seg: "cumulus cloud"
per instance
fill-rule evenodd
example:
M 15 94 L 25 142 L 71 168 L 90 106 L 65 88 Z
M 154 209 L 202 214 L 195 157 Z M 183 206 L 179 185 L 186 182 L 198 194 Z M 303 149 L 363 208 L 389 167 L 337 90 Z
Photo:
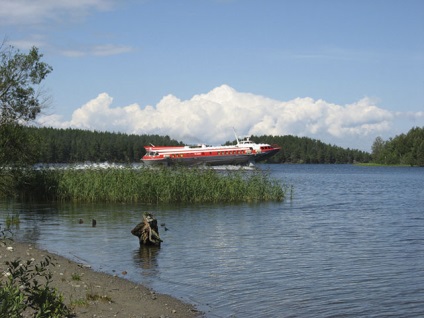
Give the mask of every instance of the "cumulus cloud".
M 257 95 L 239 92 L 227 85 L 222 85 L 205 94 L 194 95 L 190 100 L 182 100 L 172 95 L 164 96 L 157 105 L 142 108 L 137 104 L 120 107 L 112 107 L 113 98 L 106 93 L 102 93 L 73 112 L 71 121 L 62 121 L 56 116 L 47 116 L 40 119 L 42 125 L 62 128 L 67 127 L 95 130 L 121 132 L 139 134 L 162 134 L 189 143 L 221 144 L 228 140 L 234 140 L 233 126 L 239 135 L 287 135 L 304 136 L 347 147 L 364 149 L 365 145 L 368 149 L 375 137 L 389 131 L 395 117 L 399 115 L 378 107 L 371 99 L 365 98 L 349 105 L 338 105 L 322 100 L 315 100 L 311 98 L 298 98 L 288 101 L 280 101 Z M 417 118 L 423 115 L 415 114 Z

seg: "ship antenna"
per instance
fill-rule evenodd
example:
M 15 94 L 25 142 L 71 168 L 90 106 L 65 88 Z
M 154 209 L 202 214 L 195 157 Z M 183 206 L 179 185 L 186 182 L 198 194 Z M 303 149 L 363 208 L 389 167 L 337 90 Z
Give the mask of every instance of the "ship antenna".
M 239 144 L 239 140 L 235 129 L 233 126 L 233 130 L 236 138 L 237 144 Z

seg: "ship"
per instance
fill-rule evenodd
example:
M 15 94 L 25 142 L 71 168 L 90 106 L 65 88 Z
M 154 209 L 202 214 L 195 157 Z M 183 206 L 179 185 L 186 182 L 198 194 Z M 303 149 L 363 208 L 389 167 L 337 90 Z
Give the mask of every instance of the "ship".
M 156 146 L 154 145 L 144 146 L 146 153 L 140 160 L 146 165 L 159 165 L 170 166 L 174 165 L 195 166 L 242 165 L 252 165 L 270 158 L 281 150 L 280 146 L 253 142 L 250 137 L 246 137 L 239 139 L 236 134 L 236 145 L 210 146 L 205 144 L 193 146 Z

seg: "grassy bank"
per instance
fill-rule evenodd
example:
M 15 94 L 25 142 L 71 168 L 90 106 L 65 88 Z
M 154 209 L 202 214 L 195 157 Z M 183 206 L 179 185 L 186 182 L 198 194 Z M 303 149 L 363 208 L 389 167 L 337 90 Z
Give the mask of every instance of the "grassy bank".
M 212 169 L 180 168 L 173 169 L 134 169 L 130 168 L 84 169 L 29 170 L 22 173 L 15 179 L 13 187 L 13 194 L 23 199 L 88 202 L 133 202 L 156 203 L 195 203 L 240 202 L 281 201 L 285 198 L 285 189 L 278 180 L 272 179 L 269 174 L 261 171 L 232 171 L 220 172 Z

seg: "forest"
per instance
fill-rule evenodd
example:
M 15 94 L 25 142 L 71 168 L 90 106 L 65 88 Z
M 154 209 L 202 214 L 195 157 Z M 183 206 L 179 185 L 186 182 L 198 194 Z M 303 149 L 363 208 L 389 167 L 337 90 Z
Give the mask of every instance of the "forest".
M 140 135 L 106 132 L 91 131 L 78 129 L 65 129 L 25 127 L 26 131 L 36 145 L 33 149 L 35 153 L 32 161 L 36 163 L 65 163 L 90 162 L 114 162 L 125 163 L 140 162 L 141 157 L 145 154 L 144 146 L 149 144 L 160 145 L 182 145 L 184 144 L 167 136 L 153 135 Z M 371 161 L 371 154 L 359 150 L 345 149 L 316 140 L 305 137 L 285 136 L 274 136 L 264 135 L 251 137 L 252 141 L 279 145 L 283 149 L 267 162 L 272 163 L 323 163 L 327 164 L 340 163 L 366 163 Z M 236 140 L 225 143 L 234 144 Z
M 167 136 L 151 135 L 139 135 L 119 133 L 93 131 L 77 129 L 64 129 L 46 128 L 26 127 L 27 132 L 38 146 L 34 156 L 33 161 L 39 163 L 66 163 L 89 162 L 113 162 L 126 163 L 139 162 L 141 158 L 145 153 L 144 146 L 149 144 L 162 145 L 183 145 Z
M 183 143 L 167 136 L 145 134 L 141 135 L 73 129 L 40 128 L 27 126 L 23 128 L 31 142 L 31 147 L 26 150 L 31 153 L 33 163 L 68 163 L 91 162 L 104 162 L 129 163 L 140 162 L 141 157 L 145 154 L 144 146 L 149 144 L 160 145 L 183 145 Z M 252 141 L 266 143 L 282 147 L 281 151 L 267 161 L 270 163 L 335 164 L 369 163 L 394 165 L 399 164 L 415 166 L 424 166 L 424 128 L 415 127 L 406 134 L 402 134 L 385 141 L 380 137 L 376 138 L 373 144 L 371 153 L 363 151 L 326 144 L 318 140 L 305 137 L 264 135 L 251 137 Z M 227 144 L 235 144 L 235 140 L 224 143 Z
M 366 152 L 347 148 L 347 149 L 333 145 L 326 144 L 318 140 L 305 137 L 298 137 L 290 135 L 282 136 L 275 136 L 265 135 L 263 136 L 252 136 L 251 139 L 256 142 L 260 142 L 278 145 L 282 148 L 280 152 L 268 160 L 269 163 L 293 163 L 316 164 L 326 164 L 367 163 L 371 161 L 371 155 Z
M 399 135 L 386 141 L 379 137 L 376 138 L 372 146 L 372 158 L 374 163 L 388 165 L 399 165 L 424 166 L 424 127 L 414 127 L 406 134 Z

